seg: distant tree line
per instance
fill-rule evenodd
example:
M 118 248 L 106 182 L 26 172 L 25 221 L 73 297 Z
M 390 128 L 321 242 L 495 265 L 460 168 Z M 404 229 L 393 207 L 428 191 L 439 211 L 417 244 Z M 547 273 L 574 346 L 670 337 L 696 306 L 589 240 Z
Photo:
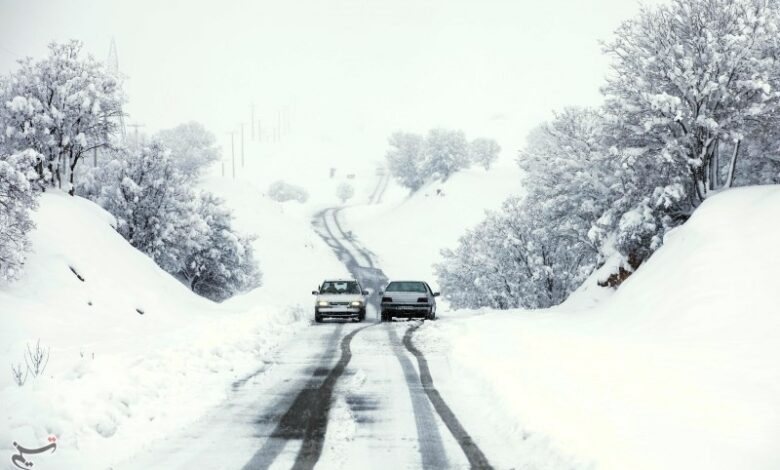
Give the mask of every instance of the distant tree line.
M 457 248 L 443 251 L 443 261 L 436 267 L 441 287 L 455 307 L 538 308 L 559 304 L 601 265 L 615 266 L 599 281 L 615 287 L 659 248 L 669 230 L 683 223 L 702 202 L 730 186 L 780 183 L 780 4 L 761 0 L 674 0 L 668 5 L 643 7 L 636 17 L 624 22 L 603 49 L 611 60 L 611 73 L 603 87 L 604 105 L 596 109 L 566 108 L 532 132 L 517 161 L 524 172 L 524 197 L 514 198 L 461 238 Z
M 500 146 L 492 139 L 479 138 L 469 142 L 462 130 L 432 129 L 424 136 L 417 134 L 399 131 L 391 135 L 389 139 L 390 147 L 385 155 L 390 172 L 401 185 L 413 191 L 420 189 L 426 182 L 437 180 L 445 180 L 458 171 L 469 167 L 473 164 L 478 164 L 488 169 L 497 158 L 500 152 Z
M 92 199 L 116 217 L 118 231 L 133 246 L 150 256 L 161 267 L 188 285 L 194 292 L 218 301 L 259 284 L 260 276 L 252 251 L 251 238 L 240 235 L 232 226 L 232 216 L 216 196 L 194 190 L 197 177 L 204 168 L 220 157 L 214 136 L 198 123 L 189 123 L 157 133 L 147 145 L 125 145 L 119 137 L 119 125 L 125 99 L 119 82 L 99 62 L 81 53 L 82 44 L 76 40 L 63 44 L 50 44 L 48 57 L 38 61 L 28 58 L 21 60 L 17 70 L 0 78 L 0 244 L 0 279 L 15 279 L 21 270 L 29 243 L 27 236 L 33 226 L 29 211 L 35 208 L 38 194 L 52 187 Z M 82 164 L 98 150 L 101 154 L 96 166 Z

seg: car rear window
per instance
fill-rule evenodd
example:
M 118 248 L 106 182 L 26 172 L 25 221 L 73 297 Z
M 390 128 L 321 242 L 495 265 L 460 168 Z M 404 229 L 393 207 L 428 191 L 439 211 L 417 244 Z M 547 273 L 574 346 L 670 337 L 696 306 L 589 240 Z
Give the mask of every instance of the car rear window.
M 360 294 L 361 292 L 360 288 L 357 282 L 351 281 L 325 281 L 322 285 L 320 293 L 325 294 Z
M 426 293 L 427 291 L 423 282 L 392 282 L 386 287 L 386 292 L 405 292 Z

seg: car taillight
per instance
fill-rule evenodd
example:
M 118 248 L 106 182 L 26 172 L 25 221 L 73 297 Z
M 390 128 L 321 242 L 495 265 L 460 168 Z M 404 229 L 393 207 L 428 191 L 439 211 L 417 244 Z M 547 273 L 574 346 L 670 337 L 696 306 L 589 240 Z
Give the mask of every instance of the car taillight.
M 382 297 L 381 303 L 382 302 L 392 302 L 392 298 L 390 297 Z
M 421 297 L 417 299 L 418 304 L 419 303 L 427 303 L 428 301 L 427 297 Z

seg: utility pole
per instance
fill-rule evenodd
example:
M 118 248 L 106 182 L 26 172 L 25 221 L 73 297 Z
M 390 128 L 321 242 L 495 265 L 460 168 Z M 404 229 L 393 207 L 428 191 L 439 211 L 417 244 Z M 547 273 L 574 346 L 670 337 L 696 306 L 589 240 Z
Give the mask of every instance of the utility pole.
M 241 143 L 241 167 L 243 170 L 244 166 L 244 123 L 240 123 Z
M 235 180 L 235 162 L 234 141 L 234 132 L 232 131 L 230 132 L 231 140 L 231 151 L 232 171 L 232 179 Z
M 142 124 L 135 123 L 131 123 L 126 126 L 134 129 L 134 142 L 137 148 L 140 146 L 139 133 L 138 129 L 141 127 L 146 127 Z
M 254 112 L 255 108 L 253 102 L 251 105 L 251 119 L 250 123 L 251 131 L 251 140 L 254 141 L 255 139 L 255 126 L 254 128 L 255 123 Z
M 259 142 L 262 142 L 262 127 L 261 120 L 258 119 L 257 124 L 257 128 L 258 138 Z
M 282 123 L 282 119 L 281 110 L 277 110 L 277 128 L 278 140 L 281 140 Z

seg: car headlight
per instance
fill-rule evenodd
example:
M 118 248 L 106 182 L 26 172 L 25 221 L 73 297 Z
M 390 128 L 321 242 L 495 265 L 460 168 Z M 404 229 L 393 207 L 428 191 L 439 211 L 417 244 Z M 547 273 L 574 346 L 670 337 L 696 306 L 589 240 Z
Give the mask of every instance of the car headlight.
M 363 302 L 359 301 L 354 301 L 349 304 L 353 307 L 361 307 L 363 306 Z
M 327 301 L 318 301 L 317 304 L 317 306 L 321 307 L 325 307 L 329 306 L 329 302 Z

